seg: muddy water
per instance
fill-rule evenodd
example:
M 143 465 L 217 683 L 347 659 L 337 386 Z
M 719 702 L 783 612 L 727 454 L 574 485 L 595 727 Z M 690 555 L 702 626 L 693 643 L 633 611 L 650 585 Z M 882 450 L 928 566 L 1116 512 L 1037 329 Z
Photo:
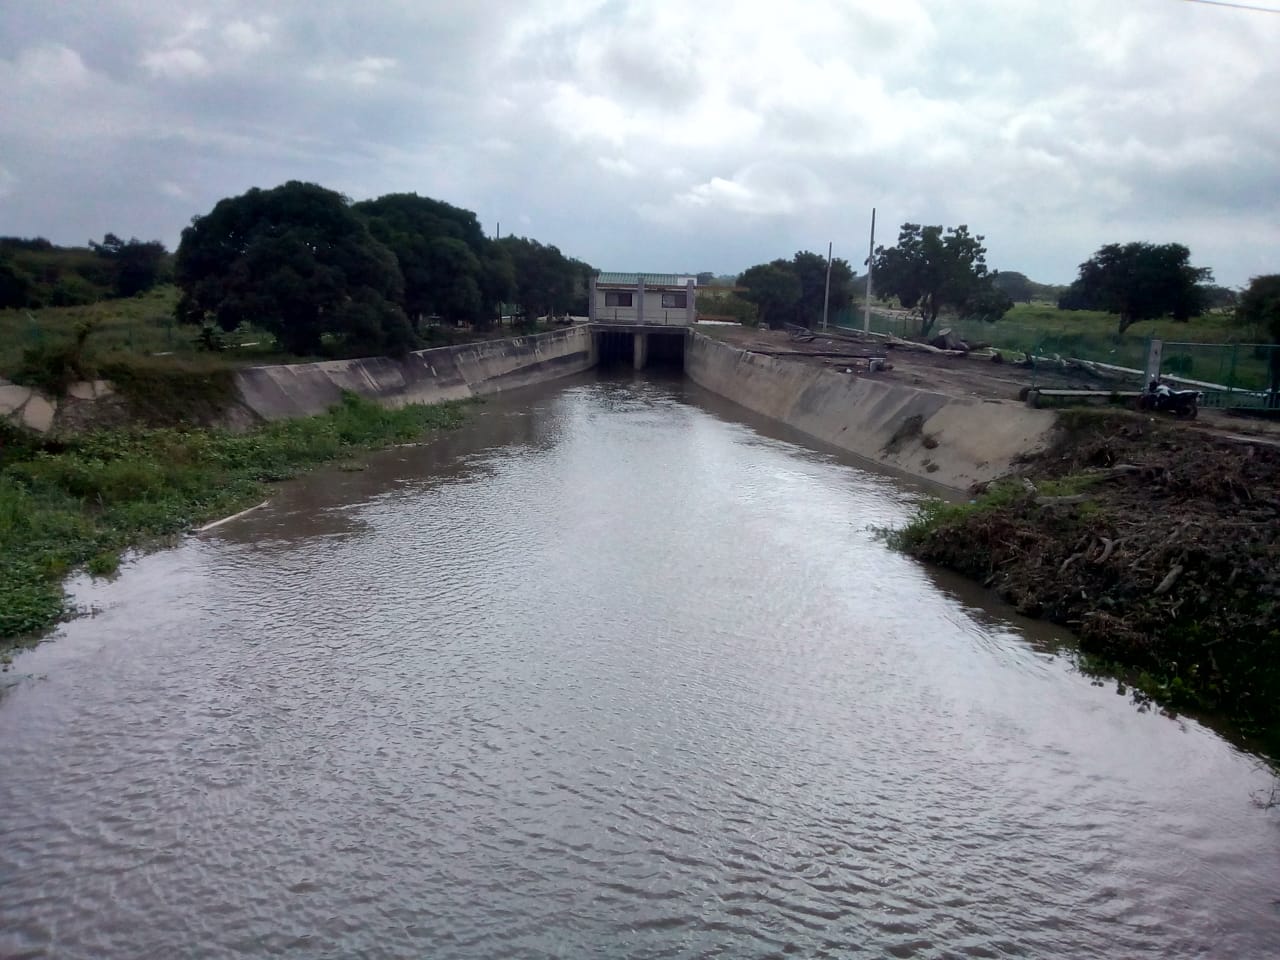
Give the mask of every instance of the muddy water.
M 1257 957 L 1280 955 L 1280 823 L 1248 799 L 1268 781 L 1248 758 L 1199 725 L 1140 712 L 1001 612 L 975 606 L 873 539 L 867 527 L 901 520 L 917 493 L 735 418 L 688 385 L 583 381 L 485 406 L 471 428 L 425 446 L 380 454 L 364 472 L 330 472 L 280 491 L 269 508 L 131 564 L 114 584 L 81 584 L 79 598 L 97 611 L 14 663 L 0 705 L 0 957 L 588 957 L 592 956 Z

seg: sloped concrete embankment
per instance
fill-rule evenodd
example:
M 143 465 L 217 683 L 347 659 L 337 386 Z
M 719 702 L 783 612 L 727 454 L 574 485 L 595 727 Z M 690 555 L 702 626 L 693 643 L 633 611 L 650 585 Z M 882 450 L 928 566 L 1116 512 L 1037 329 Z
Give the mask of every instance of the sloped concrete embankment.
M 685 372 L 694 382 L 758 414 L 768 416 L 827 444 L 956 491 L 964 491 L 976 482 L 989 481 L 1008 472 L 1015 457 L 1044 449 L 1055 423 L 1052 412 L 1031 409 L 1016 401 L 984 401 L 955 397 L 869 377 L 858 377 L 752 353 L 693 332 L 686 347 Z
M 256 422 L 322 414 L 339 401 L 343 391 L 351 391 L 391 407 L 481 396 L 582 372 L 596 363 L 590 330 L 580 326 L 550 333 L 419 351 L 397 360 L 385 357 L 246 368 L 234 374 L 235 399 L 221 412 L 220 425 L 243 430 Z M 130 405 L 105 381 L 75 383 L 63 398 L 48 396 L 38 390 L 0 380 L 0 419 L 39 434 L 122 425 L 131 421 Z
M 400 359 L 383 357 L 249 368 L 236 372 L 235 385 L 240 403 L 259 419 L 272 420 L 321 414 L 339 401 L 343 391 L 351 391 L 392 407 L 439 402 L 491 394 L 584 371 L 595 364 L 590 332 L 583 326 L 550 333 L 419 351 Z

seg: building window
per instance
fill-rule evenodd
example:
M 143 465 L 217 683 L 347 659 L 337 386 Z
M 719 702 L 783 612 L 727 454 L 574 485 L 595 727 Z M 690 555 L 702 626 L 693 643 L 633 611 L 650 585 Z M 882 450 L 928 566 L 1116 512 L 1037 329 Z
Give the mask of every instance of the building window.
M 683 309 L 687 307 L 687 292 L 668 292 L 662 294 L 661 301 L 661 305 L 663 309 Z
M 631 292 L 609 291 L 605 291 L 605 307 L 633 307 L 633 295 Z

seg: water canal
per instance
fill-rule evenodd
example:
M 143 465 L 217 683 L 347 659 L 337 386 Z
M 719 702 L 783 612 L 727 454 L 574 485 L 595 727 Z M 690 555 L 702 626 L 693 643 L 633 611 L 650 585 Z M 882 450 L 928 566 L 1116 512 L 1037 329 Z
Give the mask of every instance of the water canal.
M 77 597 L 96 611 L 14 662 L 0 701 L 0 957 L 844 957 L 1256 957 L 1280 955 L 1280 823 L 1248 799 L 1269 781 L 1252 760 L 1197 723 L 1151 714 L 1078 672 L 1045 632 L 1014 620 L 875 541 L 869 528 L 902 520 L 918 493 L 737 415 L 687 382 L 586 378 L 490 401 L 461 432 L 375 456 L 363 472 L 329 471 L 282 487 L 268 508 L 130 564 L 115 583 L 79 583 Z

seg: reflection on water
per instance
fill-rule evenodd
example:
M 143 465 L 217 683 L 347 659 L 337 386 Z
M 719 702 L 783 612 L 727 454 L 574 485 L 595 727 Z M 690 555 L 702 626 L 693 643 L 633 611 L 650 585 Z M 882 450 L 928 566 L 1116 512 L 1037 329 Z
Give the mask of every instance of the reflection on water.
M 114 584 L 82 584 L 81 597 L 99 610 L 16 662 L 21 680 L 0 701 L 0 956 L 402 956 L 465 957 L 654 956 L 1271 956 L 1280 951 L 1280 834 L 1247 798 L 1267 780 L 1247 759 L 1201 726 L 1142 713 L 1082 676 L 1002 610 L 987 610 L 876 541 L 868 528 L 901 520 L 917 493 L 735 415 L 686 383 L 582 381 L 490 402 L 466 430 L 375 456 L 364 471 L 333 470 L 281 488 L 269 507 L 132 564 Z

